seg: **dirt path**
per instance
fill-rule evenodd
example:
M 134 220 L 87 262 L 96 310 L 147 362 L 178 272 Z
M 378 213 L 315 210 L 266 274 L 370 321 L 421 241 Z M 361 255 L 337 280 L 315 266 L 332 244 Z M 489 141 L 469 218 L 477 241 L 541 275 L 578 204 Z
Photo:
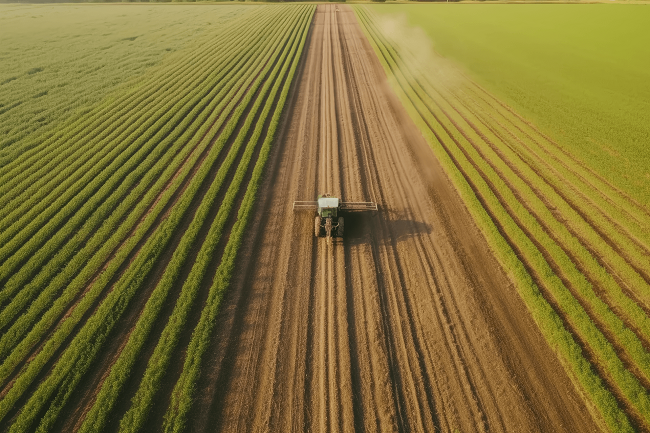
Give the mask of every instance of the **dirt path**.
M 353 431 L 592 431 L 598 430 L 565 373 L 536 328 L 519 297 L 494 259 L 433 155 L 385 83 L 385 75 L 348 6 L 320 5 L 312 24 L 311 35 L 283 130 L 278 140 L 258 209 L 261 216 L 253 225 L 239 265 L 242 270 L 224 303 L 212 348 L 210 368 L 205 371 L 193 420 L 195 431 Z M 313 237 L 313 214 L 293 214 L 291 201 L 313 199 L 319 192 L 329 192 L 350 201 L 378 201 L 380 212 L 346 217 L 346 238 L 329 243 Z

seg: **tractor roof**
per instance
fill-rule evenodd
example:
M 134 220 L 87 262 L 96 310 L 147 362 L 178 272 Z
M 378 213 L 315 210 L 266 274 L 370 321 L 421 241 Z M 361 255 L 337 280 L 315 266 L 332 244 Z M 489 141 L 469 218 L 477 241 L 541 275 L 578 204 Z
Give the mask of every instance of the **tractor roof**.
M 339 206 L 339 199 L 334 197 L 323 197 L 318 199 L 318 204 L 319 208 L 338 208 Z

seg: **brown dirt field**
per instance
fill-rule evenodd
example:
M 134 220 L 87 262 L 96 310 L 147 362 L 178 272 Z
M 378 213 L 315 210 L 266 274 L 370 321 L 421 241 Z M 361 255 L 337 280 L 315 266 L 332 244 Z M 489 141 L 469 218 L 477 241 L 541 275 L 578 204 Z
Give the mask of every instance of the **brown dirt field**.
M 506 275 L 494 258 L 440 165 L 386 83 L 385 74 L 349 6 L 319 4 L 283 126 L 269 165 L 269 172 L 258 203 L 259 214 L 242 249 L 238 275 L 224 303 L 192 418 L 191 431 L 518 431 L 598 431 L 591 416 L 551 349 L 546 343 Z M 311 200 L 324 191 L 348 201 L 378 201 L 380 212 L 346 216 L 346 238 L 330 241 L 313 237 L 313 213 L 292 213 L 293 200 Z

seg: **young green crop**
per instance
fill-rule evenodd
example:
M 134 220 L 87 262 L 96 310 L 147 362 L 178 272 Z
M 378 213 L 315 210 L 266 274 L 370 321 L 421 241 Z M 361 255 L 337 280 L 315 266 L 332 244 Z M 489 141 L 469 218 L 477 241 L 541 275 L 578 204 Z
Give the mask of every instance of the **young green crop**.
M 171 176 L 177 171 L 176 167 L 184 161 L 188 153 L 200 138 L 203 142 L 210 141 L 225 119 L 225 114 L 231 112 L 241 94 L 248 86 L 243 75 L 250 67 L 252 59 L 245 63 L 235 63 L 241 58 L 237 56 L 232 63 L 225 63 L 222 70 L 229 71 L 225 77 L 219 76 L 219 84 L 213 88 L 211 105 L 199 118 L 195 125 L 202 125 L 191 141 L 179 140 L 175 150 L 164 157 L 171 157 L 180 149 L 181 153 L 175 157 L 175 162 L 170 168 L 164 158 L 157 164 L 158 169 L 150 171 L 130 194 L 128 199 L 122 202 L 102 225 L 102 229 L 94 235 L 86 245 L 54 280 L 50 282 L 37 301 L 30 306 L 29 315 L 21 317 L 0 340 L 0 357 L 6 356 L 22 336 L 30 322 L 37 318 L 42 310 L 50 305 L 57 291 L 64 287 L 87 260 L 94 250 L 102 246 L 103 255 L 93 257 L 94 267 L 85 270 L 86 279 L 79 282 L 84 284 L 91 275 L 99 270 L 101 263 L 106 260 L 111 252 L 128 233 L 143 213 L 153 201 Z M 63 299 L 70 299 L 83 287 L 77 284 L 67 286 Z M 4 313 L 15 314 L 14 301 L 23 302 L 18 295 L 9 307 L 0 313 L 0 318 L 4 320 Z M 134 210 L 129 215 L 129 221 L 122 222 L 123 214 L 130 209 L 137 200 L 140 211 Z M 116 228 L 122 233 L 121 238 L 112 237 L 109 244 L 113 248 L 107 248 L 106 241 Z M 213 112 L 220 115 L 216 123 L 207 122 L 207 115 Z M 64 305 L 59 297 L 56 302 L 59 306 L 56 310 L 60 312 Z M 159 176 L 159 169 L 165 167 L 165 175 Z M 144 191 L 148 191 L 146 199 L 141 198 Z M 149 186 L 156 179 L 155 186 Z M 17 359 L 13 352 L 12 358 Z M 258 21 L 252 21 L 256 26 Z M 208 134 L 208 127 L 212 132 Z M 24 341 L 20 345 L 24 347 Z
M 105 146 L 111 148 L 115 147 L 114 154 L 118 156 L 106 159 L 112 163 L 109 167 L 103 167 L 99 164 L 94 165 L 92 170 L 86 170 L 82 179 L 77 182 L 78 188 L 83 188 L 80 196 L 74 196 L 76 189 L 64 186 L 64 192 L 50 208 L 54 213 L 58 209 L 67 210 L 67 215 L 59 210 L 55 217 L 51 218 L 49 213 L 41 214 L 0 250 L 0 260 L 7 257 L 15 246 L 20 246 L 21 250 L 5 261 L 0 270 L 0 281 L 3 275 L 13 272 L 16 265 L 27 258 L 31 251 L 38 247 L 40 240 L 49 238 L 49 230 L 39 232 L 35 237 L 32 232 L 46 221 L 48 227 L 57 227 L 58 221 L 77 211 L 75 217 L 79 222 L 86 217 L 77 210 L 83 205 L 83 212 L 86 216 L 94 208 L 86 200 L 95 191 L 89 186 L 94 185 L 101 185 L 110 174 L 113 183 L 120 182 L 123 191 L 129 186 L 119 178 L 120 173 L 127 172 L 138 163 L 137 154 L 141 159 L 147 154 L 152 145 L 163 146 L 173 141 L 193 119 L 187 115 L 196 112 L 189 94 L 175 108 L 169 104 L 163 107 L 157 106 L 158 114 L 153 114 L 152 119 L 157 119 L 152 129 L 139 128 L 132 132 L 133 142 L 120 137 L 116 139 L 115 146 Z M 124 143 L 133 143 L 130 148 L 137 151 L 134 155 L 118 151 Z M 29 275 L 21 273 L 14 276 L 22 275 L 23 280 L 8 281 L 7 286 L 20 286 Z M 92 200 L 99 203 L 103 202 L 104 198 L 100 195 L 95 195 Z M 73 202 L 69 203 L 61 208 L 60 203 L 66 203 L 74 195 Z M 57 234 L 60 238 L 65 238 L 65 232 L 60 230 Z M 26 267 L 34 270 L 33 258 L 31 263 L 27 263 Z M 209 76 L 210 72 L 204 72 L 201 82 Z M 65 226 L 70 230 L 74 228 L 72 221 Z M 7 290 L 3 294 L 9 297 L 14 291 Z M 104 185 L 100 191 L 109 191 L 112 189 Z M 156 137 L 166 137 L 159 145 Z M 110 204 L 104 203 L 103 208 L 110 209 Z M 203 84 L 205 90 L 209 90 L 211 86 Z M 183 105 L 188 103 L 193 105 L 185 105 L 186 110 L 180 109 Z M 56 241 L 51 239 L 47 242 L 51 245 Z M 110 167 L 120 167 L 117 172 Z M 156 159 L 150 156 L 147 159 L 152 161 Z M 97 178 L 97 173 L 104 175 Z M 26 238 L 30 240 L 25 243 Z
M 65 384 L 65 388 L 59 390 L 54 402 L 40 422 L 39 426 L 39 430 L 47 431 L 49 427 L 57 418 L 62 406 L 68 398 L 73 388 L 79 380 L 84 371 L 89 365 L 87 359 L 95 356 L 97 348 L 92 348 L 91 341 L 85 341 L 81 343 L 83 351 L 89 354 L 82 357 L 74 372 L 70 372 L 72 379 L 66 379 Z M 228 158 L 222 165 L 213 186 L 218 189 L 229 167 Z M 261 73 L 256 82 L 251 88 L 248 94 L 251 96 L 255 95 L 257 86 L 263 82 L 267 74 Z M 209 210 L 210 204 L 209 200 L 204 200 L 205 206 L 201 206 L 199 213 L 195 215 L 193 220 L 201 224 L 201 209 Z M 208 172 L 209 166 L 206 165 L 196 177 L 199 179 L 204 179 Z M 142 425 L 143 419 L 138 417 L 136 424 L 129 424 L 129 428 L 137 428 Z M 183 194 L 183 200 L 189 204 L 193 198 L 194 194 Z M 230 150 L 231 160 L 237 153 L 237 149 L 234 145 Z M 254 110 L 247 114 L 247 121 L 251 121 L 255 116 Z M 242 103 L 236 108 L 242 113 L 246 107 L 247 103 Z M 189 228 L 190 237 L 184 240 L 191 242 L 191 232 L 197 233 L 198 227 L 193 229 Z M 237 123 L 239 116 L 233 115 L 233 125 Z M 145 411 L 149 407 L 144 405 L 137 407 Z M 186 246 L 181 244 L 177 247 L 177 251 L 181 250 Z M 144 321 L 150 321 L 154 319 L 153 317 L 144 317 Z M 246 135 L 245 127 L 241 132 L 242 136 Z M 23 422 L 22 412 L 18 422 Z M 111 320 L 114 321 L 116 314 L 112 314 Z M 226 205 L 227 200 L 224 199 L 222 206 Z M 217 192 L 210 190 L 208 194 Z M 256 99 L 256 105 L 261 99 Z M 267 68 L 272 64 L 269 62 Z M 202 181 L 195 184 L 200 185 Z M 265 85 L 268 85 L 268 80 Z
M 166 165 L 166 161 L 160 161 L 157 169 L 146 174 L 139 182 L 137 187 L 130 191 L 128 198 L 122 201 L 119 206 L 115 208 L 108 220 L 103 223 L 103 226 L 113 220 L 114 224 L 118 224 L 122 217 L 123 213 L 128 211 L 139 199 L 143 193 L 149 188 L 150 182 L 158 177 L 158 172 Z M 10 307 L 6 308 L 0 314 L 0 322 L 4 327 L 6 314 L 15 315 L 20 311 L 18 307 L 25 304 L 29 298 L 25 298 L 27 295 L 24 288 L 18 296 L 13 299 Z M 207 97 L 213 107 L 224 96 L 219 92 L 223 84 L 227 82 L 224 78 L 222 73 L 215 79 L 220 83 L 212 88 L 211 93 Z M 28 287 L 32 286 L 36 287 L 32 291 L 37 289 L 41 285 L 47 283 L 53 274 L 49 274 L 44 273 L 45 268 L 39 275 L 39 279 L 44 280 L 38 286 L 38 281 L 32 281 Z M 172 156 L 181 149 L 184 149 L 186 139 L 179 139 L 170 152 L 162 157 L 167 158 Z M 184 133 L 187 136 L 191 135 L 211 111 L 214 108 L 209 108 L 199 117 L 199 121 L 195 123 L 193 127 Z M 83 250 L 75 258 L 80 264 L 84 262 L 93 250 L 88 248 L 88 243 Z M 98 238 L 97 232 L 89 243 L 93 243 L 99 246 L 107 238 Z M 65 269 L 65 273 L 74 272 L 74 264 L 69 262 Z M 236 73 L 237 69 L 228 67 L 223 70 L 229 71 L 227 77 Z M 58 265 L 54 264 L 53 271 L 58 270 Z M 102 205 L 111 209 L 110 203 Z M 244 64 L 238 65 L 233 64 L 232 66 L 237 66 L 241 67 Z M 110 233 L 104 230 L 105 236 Z M 51 262 L 47 267 L 52 267 Z
M 155 399 L 168 364 L 175 350 L 197 295 L 211 259 L 222 236 L 226 224 L 236 203 L 236 199 L 240 192 L 244 174 L 250 170 L 249 166 L 252 153 L 257 147 L 258 139 L 253 136 L 249 139 L 234 177 L 224 197 L 217 213 L 209 229 L 206 239 L 197 255 L 192 268 L 185 282 L 173 312 L 149 362 L 139 389 L 132 401 L 132 406 L 121 421 L 121 431 L 137 431 L 144 421 Z M 272 101 L 274 94 L 267 96 L 271 84 L 284 80 L 282 75 L 277 75 L 278 69 L 284 62 L 290 45 L 286 45 L 284 51 L 256 101 L 251 113 L 257 112 L 266 97 L 266 101 Z M 233 146 L 242 147 L 254 120 L 249 116 L 242 130 Z M 262 127 L 267 119 L 269 113 L 262 113 L 256 127 Z M 215 179 L 215 187 L 219 188 L 222 179 Z M 291 28 L 297 29 L 296 21 L 294 17 Z M 291 44 L 295 36 L 295 30 L 287 44 Z
M 13 252 L 6 246 L 4 274 L 13 289 L 1 293 L 9 303 L 0 313 L 0 321 L 7 331 L 0 338 L 0 350 L 3 354 L 0 377 L 8 389 L 0 403 L 0 420 L 11 423 L 10 432 L 33 428 L 43 432 L 52 426 L 90 368 L 137 293 L 143 291 L 155 266 L 172 275 L 195 258 L 187 253 L 205 240 L 196 238 L 209 210 L 220 205 L 215 228 L 216 238 L 234 208 L 243 181 L 260 136 L 253 138 L 267 125 L 271 134 L 277 124 L 269 120 L 269 107 L 280 84 L 290 85 L 293 72 L 287 78 L 288 63 L 297 64 L 296 44 L 280 42 L 301 32 L 303 44 L 312 7 L 286 8 L 250 8 L 246 19 L 233 19 L 221 34 L 187 52 L 184 63 L 193 67 L 189 69 L 177 61 L 157 72 L 162 74 L 123 94 L 118 92 L 111 102 L 92 113 L 92 121 L 69 122 L 27 153 L 36 164 L 10 163 L 11 172 L 25 166 L 25 173 L 15 187 L 56 166 L 74 165 L 74 170 L 58 172 L 41 182 L 34 192 L 41 197 L 58 196 L 55 185 L 66 185 L 63 194 L 76 184 L 78 193 L 69 192 L 65 200 L 52 200 L 45 209 L 55 207 L 54 219 L 33 226 L 33 233 L 51 234 L 51 239 L 24 244 Z M 149 121 L 150 128 L 121 126 L 118 134 L 95 131 L 112 121 L 122 119 L 143 125 Z M 127 116 L 161 89 L 166 89 L 149 113 Z M 239 167 L 224 199 L 217 200 L 228 176 L 229 167 L 240 159 Z M 75 160 L 107 147 L 114 151 L 83 165 L 75 164 Z M 177 250 L 169 264 L 161 255 L 169 246 Z M 172 239 L 179 229 L 184 230 L 190 229 L 177 246 Z M 241 135 L 224 158 L 220 149 L 227 149 L 235 132 Z M 27 193 L 6 190 L 16 203 Z M 70 145 L 61 157 L 56 148 L 69 139 Z M 212 189 L 202 190 L 207 179 L 216 173 Z M 186 285 L 188 296 L 195 288 L 196 274 Z M 32 249 L 24 258 L 13 257 L 26 246 Z M 55 220 L 66 205 L 69 220 Z M 147 314 L 142 323 L 158 320 L 155 314 Z M 265 105 L 259 117 L 250 107 Z M 79 174 L 71 184 L 66 184 L 66 175 Z M 249 144 L 242 155 L 239 148 L 247 139 Z M 52 160 L 42 157 L 51 153 L 57 162 L 49 165 Z M 273 114 L 273 120 L 281 113 L 282 103 Z M 29 357 L 21 372 L 15 368 Z M 14 407 L 20 398 L 26 402 L 22 407 Z M 199 214 L 192 211 L 192 204 L 198 204 Z M 26 314 L 18 313 L 31 302 Z M 269 47 L 285 52 L 281 57 Z M 18 287 L 20 281 L 29 283 L 25 288 Z M 7 418 L 12 411 L 18 411 L 16 417 Z M 52 249 L 57 245 L 64 246 L 58 252 Z M 280 39 L 269 38 L 275 32 Z M 60 357 L 49 367 L 55 355 Z M 270 31 L 260 32 L 264 25 Z M 31 353 L 39 342 L 42 346 Z M 43 382 L 34 382 L 43 375 Z
M 67 8 L 60 5 L 44 5 L 30 14 L 31 6 L 0 5 L 3 22 L 0 28 L 0 57 L 12 59 L 0 63 L 0 99 L 5 105 L 2 109 L 7 110 L 0 116 L 0 167 L 22 157 L 23 152 L 30 147 L 25 143 L 37 135 L 51 133 L 60 123 L 101 102 L 103 98 L 115 90 L 130 84 L 176 51 L 192 46 L 198 34 L 209 33 L 211 26 L 217 26 L 248 12 L 247 8 L 238 6 L 213 11 L 207 19 L 203 11 L 195 8 L 171 9 L 155 9 L 154 5 L 133 10 L 121 5 L 99 6 L 92 8 Z M 201 23 L 188 28 L 177 24 L 182 19 Z M 44 96 L 37 98 L 32 96 L 45 92 Z M 158 19 L 149 20 L 151 13 Z M 15 108 L 7 109 L 18 102 Z
M 132 142 L 125 139 L 129 136 L 126 133 L 114 139 L 115 146 L 102 146 L 100 151 L 95 154 L 92 158 L 79 158 L 82 160 L 89 159 L 83 167 L 75 166 L 76 160 L 75 155 L 72 156 L 73 160 L 64 170 L 54 170 L 60 174 L 54 179 L 50 180 L 49 185 L 50 188 L 60 182 L 59 186 L 51 192 L 50 196 L 59 200 L 59 203 L 63 201 L 65 197 L 71 197 L 76 190 L 72 187 L 81 175 L 85 174 L 85 179 L 90 178 L 92 174 L 87 173 L 92 168 L 97 169 L 97 162 L 100 156 L 105 158 L 106 162 L 115 159 L 115 155 L 119 155 L 119 151 L 124 145 Z M 30 226 L 34 226 L 34 230 L 38 227 L 37 223 L 33 221 L 38 212 L 47 209 L 47 212 L 39 216 L 39 220 L 43 222 L 50 222 L 50 215 L 58 209 L 57 206 L 52 206 L 51 201 L 42 199 L 42 192 L 49 189 L 43 188 L 39 181 L 27 191 L 27 197 L 33 200 L 27 199 L 21 208 L 26 208 L 22 213 L 20 209 L 16 209 L 15 214 L 22 215 L 21 219 L 12 225 L 18 229 L 25 227 L 20 225 L 22 221 L 26 221 L 31 222 Z M 193 83 L 191 74 L 186 76 L 186 80 L 175 80 L 180 83 L 183 83 L 183 87 L 179 88 L 175 86 L 167 92 L 171 95 L 183 95 L 183 88 L 190 88 Z M 134 121 L 128 130 L 128 134 L 137 134 L 136 127 L 140 124 Z M 16 231 L 6 230 L 2 234 L 2 239 L 10 239 Z M 160 117 L 153 112 L 147 113 L 145 109 L 143 118 L 156 119 Z M 113 150 L 107 157 L 102 149 Z M 83 180 L 77 183 L 81 189 L 86 184 Z M 164 107 L 162 112 L 173 112 L 168 107 Z M 22 239 L 30 234 L 22 231 Z M 127 110 L 131 107 L 123 108 L 119 106 L 121 112 Z M 76 168 L 76 173 L 69 172 L 70 168 Z M 204 56 L 210 59 L 214 62 L 214 56 Z M 199 66 L 201 62 L 195 62 L 194 67 Z M 149 125 L 153 125 L 153 120 L 149 120 Z M 23 190 L 19 185 L 15 189 Z M 164 126 L 164 121 L 158 123 Z M 90 153 L 95 153 L 92 147 Z M 225 51 L 227 54 L 228 50 L 226 45 Z M 16 245 L 20 244 L 16 239 Z
M 199 230 L 205 222 L 207 213 L 213 205 L 213 201 L 222 185 L 230 166 L 238 152 L 239 145 L 235 143 L 220 168 L 195 217 L 180 243 L 155 290 L 149 298 L 137 324 L 119 358 L 106 379 L 97 397 L 97 401 L 87 416 L 81 431 L 92 431 L 104 423 L 119 395 L 119 391 L 130 376 L 130 371 L 158 316 L 164 302 L 172 286 L 177 280 L 181 269 L 195 243 Z M 142 382 L 149 382 L 135 398 L 131 409 L 125 417 L 131 421 L 122 423 L 129 428 L 137 431 L 137 426 L 141 425 L 145 418 L 151 403 L 143 393 L 154 394 L 157 388 L 157 381 L 164 368 L 157 367 L 156 376 L 147 379 L 153 370 L 149 367 Z M 178 304 L 190 307 L 205 270 L 195 271 L 196 266 L 206 265 L 200 253 L 191 272 L 183 286 Z M 286 24 L 282 25 L 273 21 L 277 34 L 264 39 L 275 48 L 281 42 L 275 38 L 288 36 L 285 27 L 292 28 L 295 24 L 293 15 L 285 18 Z M 161 338 L 166 343 L 159 343 L 149 363 L 153 365 L 153 360 L 161 356 L 158 352 L 162 350 L 167 358 L 175 349 L 174 341 L 164 335 L 170 327 L 169 323 Z M 251 80 L 258 74 L 272 53 L 269 48 L 265 59 L 260 58 L 254 68 L 245 68 Z M 203 244 L 201 252 L 210 244 L 218 242 L 221 236 L 221 230 L 209 230 L 207 241 Z M 168 322 L 182 329 L 185 319 L 175 319 L 179 315 L 175 310 Z M 233 203 L 223 201 L 218 213 L 228 214 Z M 214 148 L 221 149 L 228 137 L 221 136 Z M 245 127 L 240 131 L 237 141 L 241 142 L 248 132 Z M 251 122 L 255 115 L 254 107 L 247 117 L 247 122 Z M 248 83 L 237 87 L 243 91 L 249 87 Z M 196 272 L 201 273 L 197 283 Z M 184 296 L 191 298 L 183 300 Z
M 241 244 L 244 232 L 250 218 L 252 209 L 274 137 L 280 122 L 280 118 L 307 36 L 310 22 L 316 7 L 312 6 L 310 12 L 303 22 L 302 33 L 299 39 L 299 44 L 294 44 L 290 57 L 297 53 L 291 63 L 287 80 L 285 80 L 270 123 L 267 135 L 262 146 L 243 200 L 238 211 L 237 220 L 233 227 L 220 264 L 210 289 L 207 301 L 193 334 L 186 355 L 182 373 L 174 388 L 170 405 L 165 415 L 165 431 L 178 433 L 186 430 L 186 425 L 207 347 L 210 335 L 226 289 L 229 285 L 234 269 L 234 261 Z M 264 108 L 264 112 L 268 113 L 271 109 L 274 101 L 270 98 Z M 281 84 L 278 80 L 271 93 L 275 94 Z M 290 63 L 286 62 L 280 74 L 284 74 Z
M 649 357 L 641 342 L 595 294 L 589 281 L 577 270 L 568 254 L 572 254 L 579 265 L 593 275 L 607 274 L 605 269 L 600 266 L 591 255 L 568 230 L 545 206 L 545 201 L 562 209 L 564 204 L 555 196 L 553 190 L 546 187 L 543 180 L 535 176 L 526 183 L 526 177 L 518 177 L 525 173 L 530 174 L 525 166 L 502 146 L 498 146 L 499 140 L 485 127 L 477 123 L 472 123 L 469 114 L 457 106 L 453 106 L 442 97 L 435 103 L 430 99 L 424 98 L 430 111 L 437 112 L 438 122 L 449 123 L 446 127 L 448 132 L 455 126 L 462 126 L 463 136 L 457 139 L 465 154 L 478 167 L 482 174 L 503 195 L 501 201 L 511 208 L 521 222 L 529 221 L 526 227 L 530 237 L 549 253 L 550 259 L 546 259 L 559 270 L 558 275 L 569 282 L 579 301 L 587 305 L 586 309 L 594 311 L 593 320 L 600 323 L 628 353 L 647 380 L 650 376 L 650 369 Z M 567 224 L 571 227 L 578 215 L 567 214 Z M 523 204 L 518 211 L 513 210 L 518 200 Z M 429 94 L 436 93 L 432 87 L 424 91 Z M 508 156 L 512 159 L 501 160 L 499 156 Z M 448 116 L 453 125 L 443 119 Z M 428 104 L 436 104 L 435 108 Z

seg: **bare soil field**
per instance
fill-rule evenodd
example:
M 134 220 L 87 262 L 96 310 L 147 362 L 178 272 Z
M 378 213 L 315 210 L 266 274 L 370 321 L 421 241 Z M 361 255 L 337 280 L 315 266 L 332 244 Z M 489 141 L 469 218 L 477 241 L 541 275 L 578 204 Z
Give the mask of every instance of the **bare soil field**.
M 316 12 L 300 70 L 259 198 L 256 217 L 237 265 L 240 270 L 222 307 L 191 421 L 191 431 L 553 431 L 592 432 L 598 430 L 588 410 L 502 270 L 427 145 L 387 85 L 383 70 L 348 6 L 320 5 Z M 380 212 L 353 215 L 346 219 L 346 238 L 330 241 L 313 237 L 313 213 L 292 213 L 293 200 L 311 200 L 324 191 L 348 201 L 377 201 Z

